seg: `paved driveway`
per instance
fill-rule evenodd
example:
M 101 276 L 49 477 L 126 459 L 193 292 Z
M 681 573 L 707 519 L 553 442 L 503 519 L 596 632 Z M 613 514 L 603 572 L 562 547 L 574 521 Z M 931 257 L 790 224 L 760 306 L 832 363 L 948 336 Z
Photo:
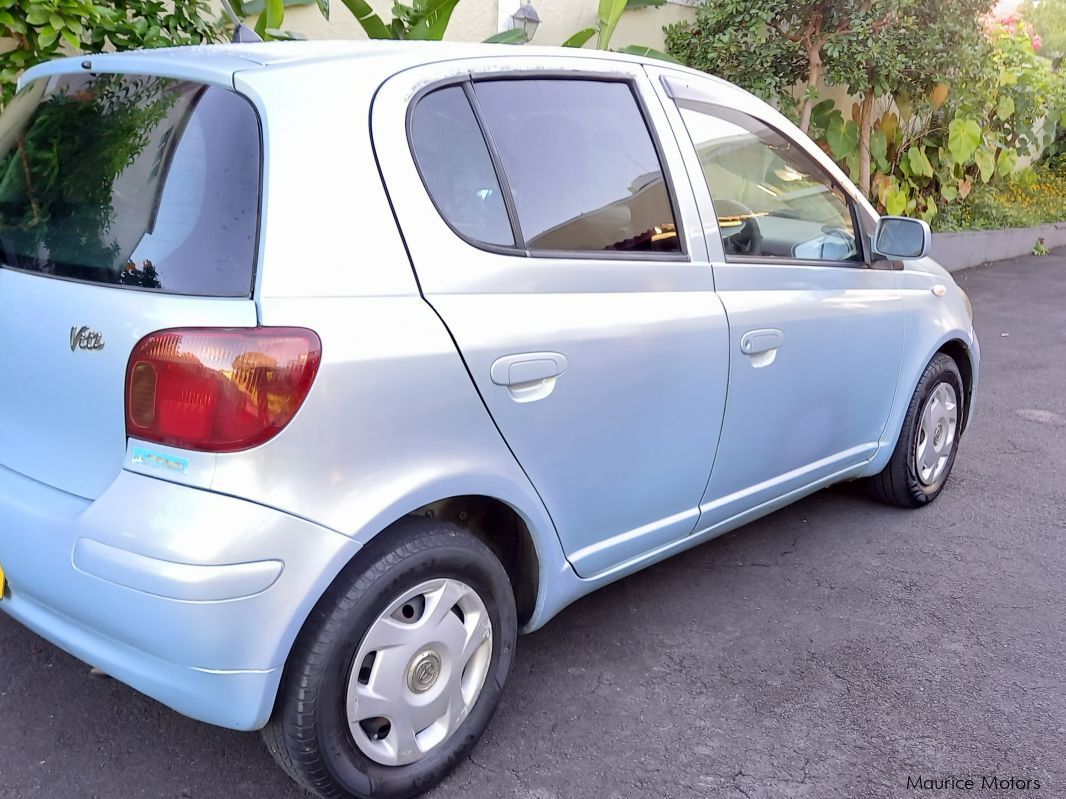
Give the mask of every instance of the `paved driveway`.
M 907 788 L 907 776 L 993 775 L 1041 780 L 1039 791 L 975 789 L 967 796 L 1066 796 L 1066 319 L 1066 257 L 1049 255 L 970 270 L 959 277 L 974 301 L 985 361 L 977 422 L 966 437 L 950 484 L 934 507 L 913 513 L 877 506 L 849 488 L 831 489 L 599 592 L 569 608 L 545 629 L 521 640 L 507 697 L 481 746 L 432 797 L 549 799 L 631 797 L 906 797 L 933 793 Z M 187 797 L 222 799 L 299 796 L 251 735 L 228 732 L 186 720 L 115 682 L 89 678 L 85 666 L 0 617 L 0 797 Z

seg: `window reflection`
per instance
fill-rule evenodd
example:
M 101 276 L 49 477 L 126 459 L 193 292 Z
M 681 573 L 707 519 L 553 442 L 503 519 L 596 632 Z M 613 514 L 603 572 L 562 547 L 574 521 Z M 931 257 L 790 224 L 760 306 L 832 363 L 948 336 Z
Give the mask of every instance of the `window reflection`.
M 696 149 L 714 203 L 725 252 L 730 255 L 812 260 L 861 260 L 849 205 L 844 193 L 808 153 L 780 133 L 752 117 L 724 108 L 684 102 L 678 104 L 684 121 Z
M 527 247 L 532 250 L 583 251 L 680 252 L 680 244 L 668 192 L 654 145 L 630 86 L 622 82 L 532 79 L 476 81 L 475 91 L 507 177 Z
M 249 103 L 233 93 L 193 82 L 146 76 L 78 74 L 38 79 L 21 92 L 0 118 L 0 242 L 4 263 L 15 268 L 73 279 L 182 293 L 238 296 L 250 294 L 258 216 L 259 172 L 259 124 Z

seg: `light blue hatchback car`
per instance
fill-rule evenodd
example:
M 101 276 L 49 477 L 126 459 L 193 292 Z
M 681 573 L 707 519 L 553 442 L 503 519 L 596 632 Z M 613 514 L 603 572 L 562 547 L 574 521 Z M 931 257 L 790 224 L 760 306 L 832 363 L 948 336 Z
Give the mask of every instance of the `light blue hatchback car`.
M 186 715 L 236 730 L 261 730 L 279 764 L 321 797 L 407 798 L 435 784 L 474 746 L 501 698 L 519 631 L 536 630 L 575 598 L 834 483 L 865 478 L 876 496 L 905 508 L 926 505 L 943 490 L 972 410 L 980 362 L 968 298 L 929 257 L 929 228 L 920 221 L 879 216 L 833 163 L 778 112 L 732 85 L 677 66 L 595 51 L 413 43 L 278 43 L 111 54 L 46 63 L 28 71 L 0 123 L 0 609 L 69 652 Z

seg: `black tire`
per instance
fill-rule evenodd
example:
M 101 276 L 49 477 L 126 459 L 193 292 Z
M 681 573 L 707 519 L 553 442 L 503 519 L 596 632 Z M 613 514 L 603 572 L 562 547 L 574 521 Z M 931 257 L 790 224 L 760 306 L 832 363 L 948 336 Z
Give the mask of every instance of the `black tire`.
M 964 385 L 958 366 L 951 357 L 939 352 L 930 362 L 920 378 L 908 408 L 900 435 L 890 461 L 882 471 L 869 479 L 869 487 L 876 498 L 885 503 L 905 508 L 917 508 L 932 503 L 941 492 L 951 471 L 958 449 L 962 425 L 966 413 Z M 947 383 L 954 389 L 957 400 L 958 426 L 946 464 L 938 478 L 930 485 L 926 485 L 918 478 L 915 452 L 919 431 L 919 417 L 928 397 L 942 383 Z
M 262 733 L 266 746 L 283 769 L 304 788 L 325 799 L 402 799 L 419 795 L 438 783 L 469 753 L 489 723 L 502 694 L 514 654 L 517 632 L 515 602 L 508 576 L 499 561 L 484 543 L 455 525 L 409 516 L 370 542 L 344 570 L 316 606 L 298 637 L 285 669 L 273 717 Z M 493 625 L 492 651 L 484 687 L 469 713 L 452 734 L 420 760 L 407 765 L 387 766 L 372 760 L 359 749 L 348 726 L 345 699 L 353 661 L 366 631 L 395 598 L 421 582 L 439 578 L 458 579 L 478 593 Z

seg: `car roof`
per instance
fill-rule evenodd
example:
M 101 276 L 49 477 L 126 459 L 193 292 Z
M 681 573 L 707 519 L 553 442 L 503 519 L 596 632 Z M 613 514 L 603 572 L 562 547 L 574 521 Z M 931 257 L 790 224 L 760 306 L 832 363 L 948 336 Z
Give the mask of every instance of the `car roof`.
M 376 40 L 319 40 L 315 41 L 288 41 L 190 46 L 76 56 L 49 61 L 31 68 L 20 78 L 19 87 L 42 76 L 86 71 L 138 73 L 177 77 L 219 84 L 232 84 L 234 73 L 341 60 L 363 60 L 378 81 L 409 67 L 467 58 L 490 57 L 541 56 L 610 59 L 635 63 L 664 63 L 648 58 L 599 50 L 458 42 L 431 42 Z M 686 67 L 671 65 L 687 71 Z

